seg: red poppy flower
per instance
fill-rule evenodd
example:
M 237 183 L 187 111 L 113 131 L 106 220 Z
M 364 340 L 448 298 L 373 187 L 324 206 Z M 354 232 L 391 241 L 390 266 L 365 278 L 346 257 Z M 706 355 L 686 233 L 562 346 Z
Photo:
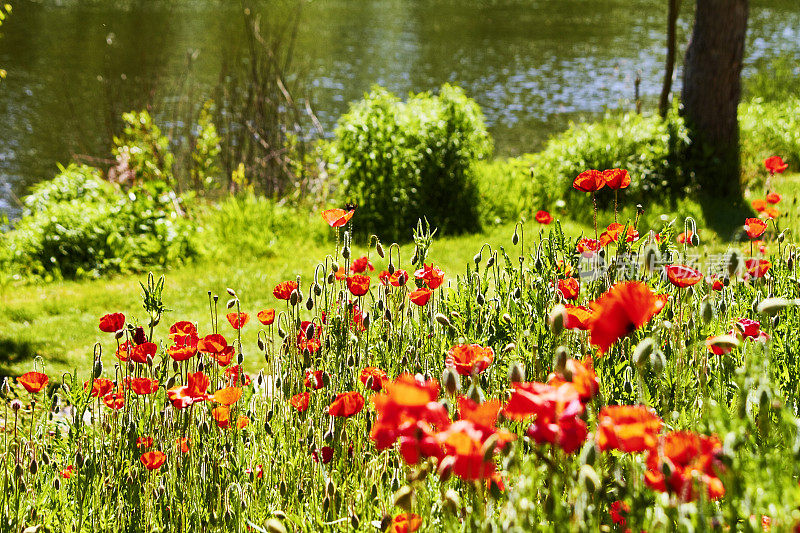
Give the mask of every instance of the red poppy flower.
M 603 354 L 616 342 L 647 322 L 664 307 L 664 301 L 658 297 L 646 284 L 636 281 L 630 281 L 615 284 L 598 299 L 592 302 L 590 306 L 593 312 L 590 321 L 590 342 L 599 348 L 599 354 Z
M 138 395 L 148 395 L 157 391 L 159 383 L 157 379 L 152 379 L 144 377 L 140 377 L 138 378 L 131 378 L 128 383 L 129 388 Z
M 768 219 L 775 219 L 779 217 L 780 215 L 780 211 L 772 207 L 767 207 L 762 214 Z
M 245 326 L 249 319 L 249 315 L 246 313 L 229 313 L 225 315 L 229 322 L 234 329 L 238 330 Z
M 187 360 L 197 354 L 199 341 L 198 336 L 194 335 L 180 336 L 174 336 L 175 344 L 169 347 L 167 351 L 168 355 L 175 361 L 181 362 Z
M 344 417 L 350 417 L 360 412 L 363 408 L 365 404 L 364 398 L 358 391 L 352 391 L 338 394 L 334 400 L 330 405 L 328 409 L 329 414 L 333 416 Z
M 415 279 L 422 281 L 429 289 L 434 290 L 441 286 L 444 280 L 444 272 L 432 264 L 430 265 L 424 264 L 424 267 L 414 272 Z
M 240 415 L 237 420 L 236 425 L 239 430 L 246 428 L 249 425 L 250 421 L 249 417 L 242 415 Z
M 710 277 L 712 278 L 707 278 L 707 282 L 713 291 L 722 291 L 724 287 L 724 283 L 719 279 L 715 277 Z
M 400 269 L 391 274 L 387 271 L 382 271 L 379 275 L 379 280 L 382 285 L 386 286 L 390 284 L 395 287 L 404 286 L 407 282 L 409 278 L 409 275 L 407 271 Z
M 49 380 L 48 375 L 38 372 L 32 371 L 24 374 L 18 377 L 17 380 L 29 393 L 37 393 L 44 389 Z
M 346 283 L 349 291 L 355 296 L 364 296 L 369 291 L 370 277 L 362 274 L 355 274 L 355 275 L 347 277 Z
M 64 479 L 68 479 L 72 476 L 74 469 L 74 465 L 70 465 L 65 468 L 59 471 L 60 476 Z
M 143 454 L 140 458 L 143 465 L 149 470 L 154 470 L 160 468 L 164 463 L 166 459 L 166 455 L 160 451 L 151 451 Z
M 114 333 L 122 329 L 125 323 L 125 315 L 121 313 L 113 313 L 105 315 L 99 319 L 99 328 L 101 332 Z
M 736 329 L 740 332 L 743 337 L 748 338 L 754 339 L 759 337 L 762 333 L 760 329 L 760 322 L 753 320 L 745 318 L 741 318 L 735 323 Z
M 781 201 L 781 197 L 778 193 L 772 192 L 766 195 L 766 202 L 770 204 L 777 204 Z
M 170 328 L 169 333 L 169 337 L 173 339 L 177 337 L 196 336 L 197 334 L 197 330 L 196 326 L 192 322 L 186 321 L 178 321 L 173 324 Z
M 258 320 L 264 325 L 270 325 L 274 322 L 275 316 L 275 309 L 267 309 L 260 311 L 257 315 Z
M 352 217 L 354 213 L 354 210 L 347 211 L 343 209 L 336 208 L 323 211 L 322 214 L 323 219 L 333 228 L 344 226 Z
M 624 527 L 626 523 L 626 514 L 630 512 L 630 506 L 625 502 L 620 500 L 616 500 L 611 504 L 609 512 L 613 523 L 621 527 Z
M 111 380 L 104 378 L 98 378 L 93 380 L 90 392 L 91 397 L 99 398 L 109 393 L 113 388 L 113 383 Z M 89 384 L 87 381 L 84 385 L 85 390 L 89 388 Z
M 600 236 L 599 240 L 602 247 L 604 247 L 613 242 L 617 242 L 622 235 L 622 231 L 626 228 L 623 224 L 617 223 L 612 223 L 607 228 Z M 627 242 L 633 242 L 639 238 L 639 233 L 631 226 L 627 226 L 626 234 L 625 238 Z
M 154 441 L 153 437 L 147 436 L 138 437 L 136 441 L 136 447 L 142 449 L 147 449 L 153 446 Z
M 374 271 L 375 269 L 373 265 L 366 255 L 356 259 L 352 262 L 351 271 L 355 273 L 363 273 L 367 271 Z
M 755 239 L 763 235 L 767 228 L 766 224 L 763 220 L 756 218 L 749 218 L 745 220 L 744 228 L 747 234 L 750 239 Z
M 322 326 L 308 321 L 302 321 L 299 330 L 297 337 L 297 342 L 298 350 L 301 352 L 307 349 L 311 353 L 316 353 L 322 346 L 321 340 L 322 330 Z M 313 335 L 309 340 L 309 328 L 313 327 Z
M 300 412 L 304 412 L 309 408 L 310 395 L 309 391 L 294 395 L 290 399 L 290 403 L 296 410 Z
M 333 448 L 329 446 L 325 446 L 320 449 L 312 452 L 312 457 L 315 462 L 320 462 L 323 464 L 327 464 L 332 460 L 334 452 Z
M 121 388 L 116 391 L 109 392 L 109 393 L 102 397 L 103 403 L 108 407 L 112 409 L 117 410 L 121 409 L 124 405 L 125 401 L 125 397 L 124 393 Z
M 593 367 L 593 361 L 591 357 L 587 357 L 584 361 L 579 361 L 571 358 L 567 359 L 564 372 L 551 374 L 548 379 L 547 384 L 555 387 L 559 387 L 563 384 L 568 383 L 578 392 L 580 401 L 586 403 L 597 395 L 600 389 L 599 380 Z
M 382 390 L 384 381 L 388 381 L 388 375 L 382 369 L 375 367 L 365 367 L 360 374 L 360 382 L 366 387 L 370 378 L 372 378 L 370 389 L 374 391 L 378 391 Z
M 762 278 L 770 268 L 771 264 L 768 260 L 762 259 L 747 259 L 745 262 L 746 273 L 745 277 L 756 278 Z
M 730 335 L 721 335 L 717 336 L 712 336 L 707 338 L 705 342 L 708 351 L 716 355 L 723 355 L 731 352 L 738 344 L 738 340 L 734 337 Z
M 709 499 L 718 499 L 724 495 L 725 489 L 717 473 L 723 466 L 717 457 L 722 449 L 721 443 L 716 436 L 706 436 L 687 431 L 674 431 L 665 435 L 657 447 L 650 450 L 647 461 L 647 470 L 645 474 L 645 482 L 654 490 L 673 493 L 682 501 L 694 501 L 697 497 L 696 484 L 705 485 Z M 670 472 L 669 477 L 665 477 L 664 471 Z
M 278 284 L 277 284 L 273 291 L 273 295 L 277 298 L 283 300 L 289 300 L 292 293 L 293 292 L 298 289 L 298 284 L 294 281 L 284 281 Z
M 417 531 L 421 527 L 422 521 L 421 516 L 411 513 L 403 513 L 405 514 L 400 514 L 394 517 L 391 522 L 388 531 L 390 533 L 411 533 Z
M 122 362 L 128 362 L 129 353 L 131 349 L 132 344 L 128 341 L 127 341 L 120 344 L 117 348 L 115 352 L 115 356 Z
M 223 352 L 229 346 L 226 340 L 221 334 L 210 334 L 198 340 L 197 346 L 197 350 L 204 353 L 213 354 L 218 354 Z
M 136 346 L 134 346 L 130 354 L 130 358 L 133 362 L 144 364 L 148 362 L 148 357 L 152 360 L 158 350 L 158 346 L 154 343 L 150 342 L 146 342 Z
M 251 378 L 247 374 L 243 373 L 241 365 L 235 365 L 225 369 L 224 373 L 227 382 L 229 386 L 233 386 L 240 383 L 241 379 L 242 384 L 246 386 L 251 384 Z
M 215 392 L 213 396 L 214 401 L 222 405 L 229 406 L 234 404 L 242 397 L 242 390 L 238 387 L 226 387 Z
M 564 324 L 565 329 L 570 329 L 587 330 L 589 327 L 589 323 L 592 313 L 591 309 L 584 306 L 577 306 L 569 304 L 565 304 L 567 318 Z
M 598 448 L 602 451 L 614 449 L 629 453 L 646 451 L 655 446 L 657 442 L 657 437 L 662 425 L 662 421 L 651 408 L 641 405 L 632 406 L 628 405 L 604 406 L 598 416 L 596 435 L 596 441 Z
M 766 201 L 762 199 L 756 199 L 751 202 L 751 204 L 752 208 L 756 211 L 758 212 L 762 212 L 766 209 L 767 205 Z
M 230 427 L 230 408 L 227 406 L 217 406 L 212 411 L 212 416 L 217 424 L 221 429 L 226 429 Z
M 384 392 L 373 395 L 371 399 L 377 414 L 376 421 L 371 430 L 370 437 L 374 442 L 377 449 L 382 450 L 391 446 L 400 436 L 418 437 L 418 429 L 425 434 L 426 428 L 420 426 L 418 422 L 423 422 L 428 425 L 434 425 L 440 429 L 447 427 L 450 421 L 447 411 L 443 405 L 435 401 L 439 392 L 439 384 L 434 380 L 424 381 L 409 374 L 402 374 L 393 381 L 384 381 Z
M 601 247 L 601 244 L 599 240 L 587 238 L 581 238 L 578 242 L 576 247 L 578 252 L 587 257 L 591 257 L 593 253 L 599 251 Z
M 552 217 L 549 212 L 543 210 L 539 210 L 535 216 L 535 220 L 539 223 L 545 225 L 549 225 L 552 221 Z
M 771 174 L 782 173 L 788 168 L 788 164 L 784 163 L 780 156 L 772 156 L 764 160 L 764 164 L 767 171 Z
M 557 283 L 557 288 L 561 293 L 565 299 L 570 300 L 574 300 L 578 297 L 580 289 L 579 283 L 577 279 L 572 277 L 564 279 L 559 279 Z
M 222 352 L 209 354 L 211 358 L 215 360 L 219 366 L 223 367 L 228 366 L 231 362 L 235 353 L 234 346 L 229 344 Z
M 695 234 L 691 231 L 681 232 L 677 237 L 677 242 L 681 244 L 688 244 L 693 246 L 692 237 Z M 698 236 L 699 239 L 699 233 Z
M 495 450 L 487 451 L 483 449 L 483 445 L 486 440 L 493 432 L 487 432 L 476 426 L 469 420 L 459 420 L 450 425 L 447 429 L 436 434 L 434 438 L 436 443 L 440 444 L 447 461 L 453 465 L 453 473 L 467 481 L 480 480 L 492 477 L 495 473 L 496 465 L 490 454 Z M 434 454 L 435 457 L 443 452 L 433 449 L 424 455 Z M 409 442 L 409 438 L 405 437 L 405 442 Z M 401 439 L 401 450 L 403 444 Z M 498 444 L 502 446 L 502 441 Z
M 484 347 L 477 344 L 460 344 L 452 347 L 448 350 L 445 361 L 445 365 L 449 367 L 454 367 L 459 374 L 464 375 L 470 375 L 473 373 L 482 373 L 493 361 L 494 357 L 494 353 L 491 347 Z
M 176 444 L 176 449 L 180 452 L 185 454 L 189 452 L 189 439 L 185 437 L 178 437 L 175 442 Z
M 187 385 L 174 387 L 167 391 L 167 396 L 175 408 L 181 409 L 200 401 L 205 401 L 208 397 L 206 392 L 210 383 L 210 378 L 202 372 L 188 373 Z
M 314 371 L 307 369 L 304 374 L 304 385 L 312 390 L 316 390 L 320 389 L 324 386 L 323 377 L 323 370 L 318 370 Z
M 687 266 L 681 265 L 670 265 L 665 268 L 668 279 L 675 287 L 684 288 L 694 285 L 703 279 L 703 274 L 700 272 Z
M 605 185 L 611 189 L 623 189 L 628 187 L 632 181 L 627 170 L 616 168 L 613 169 L 608 169 L 603 171 L 602 174 L 605 181 Z
M 419 306 L 423 306 L 427 304 L 433 293 L 429 288 L 424 287 L 409 293 L 409 299 L 415 304 Z
M 573 181 L 573 187 L 578 190 L 585 192 L 595 192 L 603 188 L 606 183 L 603 173 L 597 170 L 588 170 L 579 174 Z

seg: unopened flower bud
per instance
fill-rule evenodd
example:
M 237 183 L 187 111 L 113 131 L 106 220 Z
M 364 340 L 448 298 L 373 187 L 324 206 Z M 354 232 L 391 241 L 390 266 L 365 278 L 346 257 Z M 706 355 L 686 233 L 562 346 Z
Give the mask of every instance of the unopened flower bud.
M 522 363 L 516 362 L 510 366 L 509 371 L 509 381 L 512 383 L 519 383 L 524 382 L 525 378 L 525 372 L 524 367 Z
M 413 506 L 414 495 L 414 491 L 411 487 L 406 485 L 397 490 L 394 495 L 393 500 L 395 505 L 409 512 Z
M 460 388 L 459 377 L 456 371 L 452 367 L 448 367 L 443 371 L 442 378 L 442 382 L 446 391 L 450 395 L 454 395 Z

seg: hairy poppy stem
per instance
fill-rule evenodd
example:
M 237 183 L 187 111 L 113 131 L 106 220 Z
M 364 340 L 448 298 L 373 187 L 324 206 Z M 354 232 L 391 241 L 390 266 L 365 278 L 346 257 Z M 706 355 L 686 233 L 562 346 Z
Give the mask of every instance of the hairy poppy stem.
M 614 221 L 617 222 L 618 210 L 618 190 L 614 189 Z
M 593 222 L 595 233 L 595 240 L 599 239 L 598 238 L 597 225 L 597 206 L 595 192 L 592 192 L 593 214 Z

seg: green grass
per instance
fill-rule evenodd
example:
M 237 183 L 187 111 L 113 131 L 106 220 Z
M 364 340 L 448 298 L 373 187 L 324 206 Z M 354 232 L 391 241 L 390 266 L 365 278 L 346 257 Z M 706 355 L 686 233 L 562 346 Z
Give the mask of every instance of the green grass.
M 198 322 L 201 328 L 209 324 L 208 291 L 220 295 L 220 307 L 225 305 L 227 286 L 235 289 L 253 321 L 258 310 L 278 305 L 271 292 L 275 284 L 300 275 L 306 288 L 316 265 L 334 250 L 334 234 L 314 212 L 306 219 L 285 209 L 279 213 L 266 201 L 247 201 L 217 209 L 203 219 L 204 237 L 212 251 L 191 265 L 169 270 L 154 270 L 154 275 L 166 275 L 165 301 L 170 310 L 162 319 L 167 324 L 184 319 Z M 86 366 L 90 360 L 94 343 L 108 338 L 98 330 L 98 318 L 104 314 L 118 311 L 144 320 L 139 282 L 147 280 L 145 274 L 84 281 L 62 281 L 29 285 L 10 284 L 0 288 L 0 373 L 19 374 L 31 369 L 33 357 L 42 356 L 48 372 L 55 374 Z M 503 246 L 512 258 L 514 224 L 504 223 L 487 228 L 480 234 L 436 238 L 428 258 L 442 268 L 450 279 L 463 274 L 466 266 L 485 242 L 495 248 Z M 735 226 L 742 224 L 745 212 L 733 205 L 712 206 L 704 215 L 691 199 L 678 204 L 677 224 L 680 232 L 683 226 L 682 217 L 689 213 L 697 217 L 703 244 L 711 251 L 724 250 Z M 775 189 L 785 197 L 779 206 L 784 211 L 794 210 L 800 174 L 787 175 L 775 180 Z M 568 196 L 566 208 L 552 212 L 562 223 L 567 235 L 593 234 L 592 227 L 571 220 Z M 664 208 L 645 205 L 644 224 L 656 227 Z M 402 268 L 408 269 L 414 245 L 404 244 L 401 248 Z M 534 233 L 548 228 L 530 220 L 523 225 L 530 242 Z M 244 328 L 244 346 L 255 346 L 257 328 Z M 370 256 L 378 271 L 388 265 L 372 249 Z M 598 223 L 601 227 L 613 220 L 613 213 L 601 213 Z M 626 207 L 621 214 L 620 221 L 633 216 L 634 207 Z M 353 257 L 367 254 L 363 246 L 353 250 Z M 751 197 L 761 196 L 760 190 Z

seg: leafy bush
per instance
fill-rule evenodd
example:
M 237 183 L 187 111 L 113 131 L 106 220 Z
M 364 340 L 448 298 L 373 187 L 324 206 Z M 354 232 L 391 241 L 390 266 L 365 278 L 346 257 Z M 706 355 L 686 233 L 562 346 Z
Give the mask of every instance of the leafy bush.
M 541 152 L 510 159 L 505 162 L 480 166 L 479 188 L 481 199 L 489 204 L 480 208 L 484 216 L 513 220 L 522 214 L 550 208 L 571 190 L 573 178 L 586 169 L 625 168 L 631 173 L 632 185 L 622 193 L 628 203 L 645 202 L 657 198 L 676 196 L 690 188 L 690 180 L 682 174 L 679 163 L 689 141 L 682 120 L 673 111 L 665 122 L 656 116 L 648 117 L 632 113 L 617 116 L 607 115 L 600 121 L 592 123 L 573 124 L 564 132 L 551 137 Z M 578 198 L 570 194 L 570 216 L 579 219 L 591 216 L 588 195 Z M 597 197 L 602 208 L 613 204 L 613 194 L 602 190 Z
M 488 157 L 492 147 L 480 107 L 457 87 L 443 85 L 438 95 L 423 93 L 412 95 L 405 104 L 385 89 L 376 87 L 363 100 L 352 105 L 348 113 L 341 117 L 335 132 L 332 166 L 341 184 L 341 195 L 359 204 L 359 221 L 363 232 L 375 232 L 386 238 L 397 240 L 408 235 L 417 220 L 424 216 L 443 232 L 455 233 L 479 229 L 477 188 L 474 179 L 474 163 Z
M 795 96 L 784 100 L 770 102 L 757 98 L 741 104 L 739 110 L 743 175 L 746 180 L 763 179 L 766 175 L 763 164 L 764 159 L 773 155 L 780 155 L 789 165 L 791 170 L 800 170 L 800 98 Z
M 171 193 L 152 195 L 142 187 L 134 187 L 126 192 L 100 179 L 98 169 L 71 164 L 52 180 L 40 183 L 24 201 L 25 209 L 22 218 L 16 222 L 14 229 L 0 235 L 0 268 L 22 276 L 75 277 L 97 276 L 110 272 L 142 271 L 147 265 L 166 265 L 182 262 L 196 253 L 191 225 L 173 208 L 178 199 Z

